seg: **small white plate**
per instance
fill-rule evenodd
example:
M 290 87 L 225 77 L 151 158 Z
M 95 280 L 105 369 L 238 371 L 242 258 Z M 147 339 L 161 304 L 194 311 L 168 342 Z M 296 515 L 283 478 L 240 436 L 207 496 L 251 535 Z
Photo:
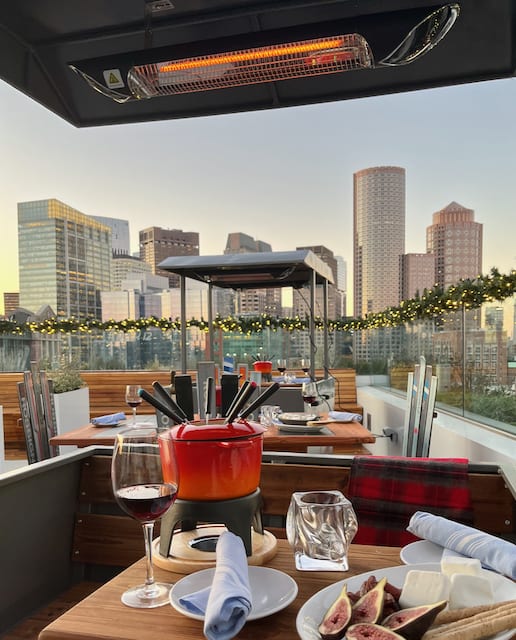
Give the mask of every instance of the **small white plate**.
M 427 540 L 421 540 L 409 544 L 402 548 L 400 552 L 400 558 L 404 564 L 436 563 L 440 563 L 444 549 L 443 547 Z
M 288 574 L 268 567 L 249 566 L 249 580 L 252 597 L 252 609 L 247 619 L 250 621 L 271 615 L 287 607 L 296 598 L 298 591 L 298 585 Z M 192 613 L 180 605 L 179 600 L 182 597 L 211 585 L 215 569 L 213 568 L 199 571 L 182 578 L 173 587 L 170 593 L 170 603 L 178 611 L 188 617 L 199 620 L 204 620 L 204 615 Z
M 307 422 L 317 420 L 318 416 L 316 414 L 298 413 L 282 413 L 277 416 L 279 420 L 282 424 L 289 425 L 306 425 Z
M 414 568 L 410 564 L 367 572 L 335 583 L 321 590 L 312 596 L 300 609 L 296 619 L 296 628 L 301 640 L 321 640 L 318 628 L 327 610 L 336 599 L 343 588 L 343 584 L 347 583 L 348 592 L 358 591 L 363 582 L 369 577 L 374 575 L 379 581 L 383 576 L 394 586 L 401 588 L 408 572 Z M 516 583 L 494 572 L 483 570 L 482 575 L 491 581 L 495 601 L 500 602 L 516 598 Z M 418 565 L 418 570 L 425 571 L 440 571 L 440 564 L 429 563 Z M 509 640 L 512 636 L 512 630 L 495 635 L 491 640 Z
M 292 433 L 305 434 L 314 433 L 312 434 L 320 433 L 324 429 L 325 425 L 314 425 L 314 426 L 302 424 L 298 425 L 290 424 L 284 424 L 280 422 L 273 423 L 278 427 L 280 431 Z

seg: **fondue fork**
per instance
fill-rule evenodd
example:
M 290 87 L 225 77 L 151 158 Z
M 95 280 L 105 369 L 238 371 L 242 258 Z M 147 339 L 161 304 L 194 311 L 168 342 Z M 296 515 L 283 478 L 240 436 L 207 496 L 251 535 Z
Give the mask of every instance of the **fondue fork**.
M 240 393 L 238 400 L 234 402 L 233 406 L 231 410 L 228 414 L 226 418 L 226 424 L 231 424 L 238 415 L 245 404 L 250 398 L 255 390 L 257 386 L 256 382 L 252 381 L 254 382 L 249 382 L 244 391 Z
M 226 416 L 227 416 L 231 415 L 236 404 L 239 401 L 242 394 L 247 388 L 251 383 L 249 380 L 245 380 L 242 384 L 240 388 L 235 395 L 228 409 L 227 408 Z
M 280 388 L 280 383 L 275 382 L 267 388 L 250 404 L 241 412 L 238 415 L 239 418 L 244 419 L 260 406 L 267 399 L 271 396 Z
M 138 392 L 139 396 L 174 421 L 175 424 L 181 424 L 184 422 L 182 418 L 177 413 L 173 411 L 166 405 L 158 399 L 151 394 L 146 391 L 145 389 L 141 388 Z
M 154 381 L 152 385 L 159 399 L 168 406 L 174 412 L 180 417 L 182 418 L 182 422 L 188 422 L 188 418 L 183 410 L 166 390 L 158 381 Z

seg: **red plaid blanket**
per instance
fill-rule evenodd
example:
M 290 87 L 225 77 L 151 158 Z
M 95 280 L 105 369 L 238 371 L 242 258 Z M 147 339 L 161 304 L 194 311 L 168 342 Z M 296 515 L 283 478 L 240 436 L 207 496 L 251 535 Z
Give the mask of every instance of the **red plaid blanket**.
M 436 459 L 356 456 L 352 464 L 347 496 L 352 503 L 358 519 L 359 528 L 353 543 L 389 546 L 402 546 L 419 539 L 405 530 L 414 511 L 425 511 L 467 524 L 472 524 L 472 509 L 468 479 L 468 461 L 461 459 Z

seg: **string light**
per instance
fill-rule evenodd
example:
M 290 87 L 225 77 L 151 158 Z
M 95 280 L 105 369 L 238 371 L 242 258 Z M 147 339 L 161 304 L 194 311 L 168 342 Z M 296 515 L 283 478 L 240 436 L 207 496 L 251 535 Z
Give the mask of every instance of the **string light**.
M 501 274 L 494 267 L 489 274 L 476 276 L 478 278 L 463 280 L 445 290 L 438 285 L 411 299 L 402 301 L 398 307 L 391 307 L 381 312 L 369 314 L 364 318 L 345 318 L 328 321 L 328 330 L 349 332 L 406 325 L 420 320 L 444 316 L 461 308 L 469 310 L 478 308 L 487 302 L 502 301 L 516 294 L 516 270 L 512 270 L 509 274 Z M 181 327 L 180 319 L 160 318 L 152 316 L 135 320 L 130 319 L 101 321 L 96 319 L 79 320 L 72 317 L 67 319 L 53 318 L 40 321 L 29 321 L 21 324 L 11 320 L 0 320 L 0 334 L 24 335 L 34 333 L 49 335 L 62 334 L 113 332 L 133 333 L 151 328 L 156 328 L 162 331 L 179 331 Z M 266 314 L 252 317 L 216 317 L 213 321 L 213 328 L 226 333 L 238 333 L 249 335 L 267 330 L 304 331 L 309 328 L 309 319 L 296 316 L 283 318 Z M 186 325 L 206 332 L 210 331 L 208 322 L 202 319 L 189 319 Z M 318 316 L 314 320 L 314 325 L 317 330 L 323 330 L 324 320 Z

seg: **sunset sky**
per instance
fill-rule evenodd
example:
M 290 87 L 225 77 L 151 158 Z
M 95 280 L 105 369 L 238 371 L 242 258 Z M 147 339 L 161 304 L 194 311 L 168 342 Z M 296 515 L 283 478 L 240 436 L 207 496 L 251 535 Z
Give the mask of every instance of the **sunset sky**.
M 199 232 L 201 254 L 222 254 L 228 233 L 240 231 L 270 243 L 274 250 L 290 250 L 300 245 L 323 244 L 348 261 L 349 283 L 352 275 L 352 177 L 354 171 L 375 165 L 394 165 L 406 168 L 407 221 L 406 252 L 425 251 L 425 229 L 432 221 L 432 213 L 455 201 L 475 211 L 475 220 L 484 224 L 484 273 L 494 266 L 507 273 L 516 263 L 516 84 L 514 79 L 281 110 L 78 130 L 0 80 L 0 162 L 3 241 L 0 256 L 0 312 L 3 308 L 3 291 L 18 291 L 17 202 L 55 197 L 86 214 L 129 219 L 133 251 L 137 250 L 138 230 L 151 225 Z

